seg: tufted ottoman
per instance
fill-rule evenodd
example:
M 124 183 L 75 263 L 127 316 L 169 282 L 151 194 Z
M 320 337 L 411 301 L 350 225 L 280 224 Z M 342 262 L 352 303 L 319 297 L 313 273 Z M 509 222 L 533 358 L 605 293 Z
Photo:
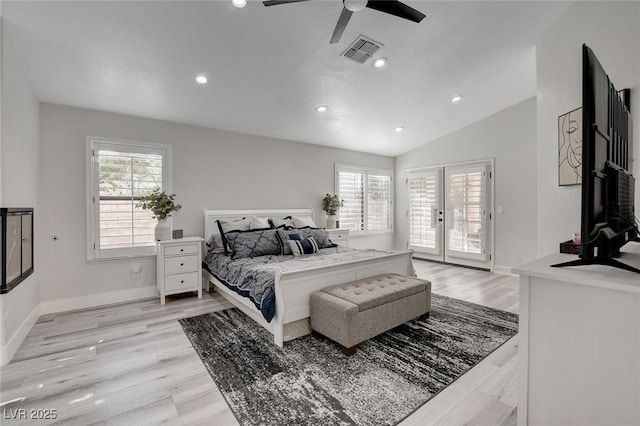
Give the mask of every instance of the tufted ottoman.
M 355 353 L 357 344 L 422 315 L 428 316 L 431 305 L 431 282 L 396 274 L 384 274 L 344 284 L 331 286 L 311 294 L 310 305 L 311 312 L 310 319 L 313 334 L 321 334 L 341 344 L 343 353 L 350 355 Z

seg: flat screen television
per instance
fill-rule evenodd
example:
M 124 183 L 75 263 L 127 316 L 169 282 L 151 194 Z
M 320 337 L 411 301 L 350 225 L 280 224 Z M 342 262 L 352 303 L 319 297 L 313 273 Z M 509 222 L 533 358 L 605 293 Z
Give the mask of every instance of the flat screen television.
M 621 247 L 631 241 L 640 241 L 635 211 L 634 200 L 635 180 L 631 172 L 632 146 L 632 122 L 630 112 L 630 93 L 628 89 L 622 92 L 623 96 L 617 91 L 592 50 L 583 44 L 583 129 L 581 228 L 580 259 L 551 266 L 558 267 L 600 264 L 610 266 L 633 272 L 640 273 L 639 269 L 616 259 L 621 256 Z

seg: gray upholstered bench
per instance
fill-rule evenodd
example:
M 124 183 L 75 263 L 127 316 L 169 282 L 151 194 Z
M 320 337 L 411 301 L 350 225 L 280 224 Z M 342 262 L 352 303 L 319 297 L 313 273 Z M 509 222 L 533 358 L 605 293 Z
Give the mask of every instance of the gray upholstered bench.
M 356 345 L 366 340 L 422 315 L 428 317 L 431 305 L 431 283 L 426 280 L 395 274 L 386 274 L 326 288 L 311 294 L 310 307 L 311 311 L 310 320 L 313 334 L 321 334 L 341 344 L 346 355 L 355 353 Z

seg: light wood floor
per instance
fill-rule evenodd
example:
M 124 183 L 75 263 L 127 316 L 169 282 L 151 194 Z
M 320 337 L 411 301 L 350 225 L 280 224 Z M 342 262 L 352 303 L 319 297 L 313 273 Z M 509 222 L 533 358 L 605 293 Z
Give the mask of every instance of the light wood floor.
M 0 424 L 35 423 L 41 425 L 64 421 L 68 424 L 112 424 L 135 425 L 163 423 L 176 424 L 237 425 L 236 420 L 176 320 L 230 307 L 221 297 L 204 293 L 202 301 L 194 297 L 170 298 L 163 307 L 157 299 L 80 311 L 42 316 L 30 332 L 9 365 L 0 368 Z M 512 425 L 516 423 L 516 387 L 517 335 L 406 419 L 401 425 L 495 424 Z M 433 292 L 517 313 L 517 278 L 422 261 L 414 261 L 419 276 L 431 280 Z M 32 410 L 56 410 L 56 419 L 44 420 L 29 419 Z M 25 414 L 27 419 L 11 420 Z

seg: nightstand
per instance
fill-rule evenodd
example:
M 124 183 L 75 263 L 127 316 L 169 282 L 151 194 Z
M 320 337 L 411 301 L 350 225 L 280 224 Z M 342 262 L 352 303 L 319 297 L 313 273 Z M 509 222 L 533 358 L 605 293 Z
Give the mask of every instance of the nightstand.
M 329 238 L 333 243 L 341 245 L 348 247 L 349 229 L 341 229 L 327 229 L 325 230 Z
M 202 243 L 204 239 L 200 237 L 184 237 L 186 238 L 158 241 L 157 244 L 157 285 L 162 305 L 165 305 L 165 296 L 175 294 L 194 291 L 198 291 L 198 298 L 202 298 L 202 275 L 201 271 L 202 255 Z

